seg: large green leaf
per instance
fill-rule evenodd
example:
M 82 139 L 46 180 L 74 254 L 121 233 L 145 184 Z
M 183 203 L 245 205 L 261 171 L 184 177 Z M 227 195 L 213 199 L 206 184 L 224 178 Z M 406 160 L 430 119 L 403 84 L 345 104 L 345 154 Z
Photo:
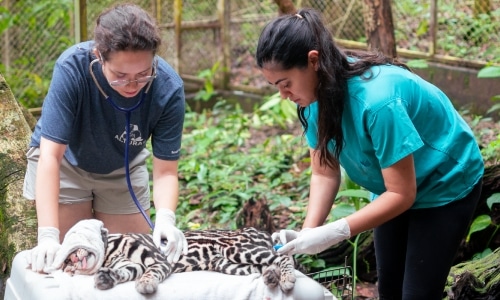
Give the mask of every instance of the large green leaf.
M 496 193 L 492 195 L 486 201 L 489 208 L 491 211 L 493 204 L 495 204 L 500 203 L 500 193 Z
M 500 67 L 496 66 L 489 66 L 484 68 L 479 71 L 477 77 L 480 78 L 499 78 L 500 76 Z
M 345 203 L 340 203 L 333 208 L 331 213 L 334 218 L 335 219 L 339 219 L 347 216 L 350 215 L 356 211 L 356 209 L 353 205 Z
M 366 190 L 358 189 L 348 189 L 340 191 L 339 191 L 336 197 L 336 199 L 337 199 L 344 196 L 347 197 L 352 197 L 368 199 L 369 201 L 370 197 L 370 192 Z
M 477 217 L 476 217 L 471 226 L 469 230 L 469 232 L 466 238 L 466 242 L 469 242 L 472 233 L 481 231 L 487 228 L 491 225 L 491 217 L 488 215 L 481 215 Z

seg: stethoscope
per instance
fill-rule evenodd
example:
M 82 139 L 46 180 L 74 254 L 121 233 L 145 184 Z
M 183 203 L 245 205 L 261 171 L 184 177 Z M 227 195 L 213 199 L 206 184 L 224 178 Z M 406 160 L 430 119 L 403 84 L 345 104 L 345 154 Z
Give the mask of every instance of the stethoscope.
M 136 104 L 129 108 L 122 107 L 115 103 L 115 102 L 111 97 L 106 94 L 97 80 L 92 69 L 94 64 L 100 61 L 99 59 L 96 59 L 91 62 L 89 66 L 91 75 L 97 87 L 102 94 L 105 98 L 105 100 L 113 106 L 113 108 L 121 112 L 125 113 L 126 119 L 126 128 L 125 151 L 125 159 L 124 157 L 125 167 L 126 179 L 129 192 L 134 202 L 152 230 L 154 229 L 154 225 L 151 220 L 142 207 L 136 196 L 131 184 L 130 174 L 129 157 L 130 129 L 130 125 L 131 113 L 139 107 L 143 103 L 146 96 L 151 86 L 153 81 L 149 82 L 145 90 L 143 90 L 140 99 Z M 153 66 L 153 76 L 156 75 L 156 66 Z

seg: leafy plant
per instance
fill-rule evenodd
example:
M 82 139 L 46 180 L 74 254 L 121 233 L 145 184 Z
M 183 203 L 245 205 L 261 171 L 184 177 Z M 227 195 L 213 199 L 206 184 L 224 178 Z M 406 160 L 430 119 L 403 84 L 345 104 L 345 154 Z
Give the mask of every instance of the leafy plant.
M 265 99 L 263 104 L 259 107 L 256 115 L 261 116 L 256 121 L 270 125 L 276 123 L 285 129 L 287 124 L 291 124 L 297 120 L 297 112 L 296 105 L 292 102 L 281 98 L 280 92 L 278 92 L 266 98 Z
M 266 198 L 272 209 L 281 205 L 289 207 L 296 198 L 288 195 L 304 194 L 307 188 L 306 177 L 299 173 L 291 172 L 293 163 L 301 160 L 299 149 L 304 146 L 300 136 L 293 136 L 285 133 L 268 135 L 261 144 L 248 145 L 251 135 L 270 128 L 260 122 L 255 122 L 255 118 L 252 114 L 244 113 L 239 105 L 230 105 L 220 99 L 212 109 L 200 113 L 190 112 L 186 113 L 183 140 L 182 157 L 179 161 L 179 171 L 181 190 L 178 213 L 184 217 L 178 219 L 182 227 L 191 227 L 206 228 L 211 227 L 236 228 L 236 215 L 245 202 L 253 197 Z
M 217 71 L 220 65 L 220 61 L 217 61 L 210 69 L 206 69 L 201 71 L 198 75 L 197 77 L 198 77 L 204 80 L 203 89 L 202 89 L 195 94 L 194 100 L 200 101 L 205 101 L 205 102 L 211 99 L 216 93 L 214 85 L 214 82 Z
M 478 72 L 478 78 L 500 78 L 500 66 L 487 66 L 483 68 Z M 494 111 L 500 110 L 500 103 L 498 103 L 494 105 L 486 112 L 490 113 Z M 500 99 L 500 95 L 494 95 L 491 99 L 494 101 L 499 101 Z
M 489 246 L 493 238 L 496 234 L 500 228 L 500 224 L 496 224 L 492 222 L 490 215 L 484 214 L 476 217 L 473 221 L 470 227 L 466 240 L 467 244 L 469 242 L 472 234 L 476 232 L 482 231 L 487 229 L 493 227 L 494 229 L 486 245 L 486 248 L 483 252 L 474 254 L 474 259 L 478 259 L 483 257 L 491 253 L 492 251 Z M 486 204 L 491 211 L 494 204 L 500 204 L 500 193 L 495 193 L 487 199 Z
M 336 204 L 331 213 L 335 220 L 348 216 L 368 204 L 370 199 L 370 192 L 364 189 L 351 180 L 343 170 L 343 185 L 337 194 L 336 199 Z M 358 234 L 354 240 L 355 241 L 348 240 L 349 244 L 351 244 L 353 248 L 353 256 L 352 260 L 353 268 L 353 286 L 352 290 L 356 291 L 357 273 L 357 251 L 359 243 L 359 240 L 362 234 Z
M 500 159 L 500 134 L 498 134 L 495 140 L 490 141 L 486 146 L 481 149 L 481 153 L 485 162 L 486 161 L 493 163 L 491 164 L 496 164 Z
M 424 59 L 412 59 L 414 60 L 410 60 L 406 63 L 408 67 L 415 69 L 425 69 L 429 67 L 429 66 L 426 60 Z

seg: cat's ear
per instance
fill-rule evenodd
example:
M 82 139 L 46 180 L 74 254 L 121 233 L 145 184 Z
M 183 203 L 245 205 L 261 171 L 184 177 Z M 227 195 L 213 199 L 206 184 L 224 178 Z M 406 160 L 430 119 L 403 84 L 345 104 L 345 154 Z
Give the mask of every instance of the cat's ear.
M 107 228 L 103 227 L 101 227 L 101 235 L 103 242 L 105 246 L 105 248 L 107 247 L 108 239 L 108 232 Z

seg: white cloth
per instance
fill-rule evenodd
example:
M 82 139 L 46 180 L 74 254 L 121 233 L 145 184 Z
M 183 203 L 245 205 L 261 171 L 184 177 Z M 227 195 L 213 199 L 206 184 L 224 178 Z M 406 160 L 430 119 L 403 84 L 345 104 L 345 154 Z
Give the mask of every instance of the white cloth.
M 102 221 L 95 219 L 89 219 L 80 221 L 68 230 L 64 238 L 61 247 L 57 253 L 52 266 L 52 271 L 60 269 L 63 263 L 73 251 L 79 248 L 86 249 L 89 253 L 87 260 L 87 269 L 75 270 L 75 274 L 88 275 L 95 274 L 102 265 L 105 258 L 105 246 L 103 238 L 107 238 L 108 231 L 104 226 Z
M 102 234 L 108 234 L 101 221 L 95 220 L 85 220 L 79 222 L 69 230 L 55 259 L 54 266 L 59 267 L 72 252 L 79 248 L 84 248 L 94 255 L 94 261 L 88 260 L 86 272 L 75 272 L 74 277 L 60 270 L 54 270 L 48 275 L 40 274 L 27 269 L 26 250 L 20 253 L 14 258 L 12 275 L 8 283 L 8 295 L 18 295 L 8 297 L 4 300 L 17 299 L 73 299 L 98 299 L 103 300 L 110 299 L 169 299 L 198 300 L 203 299 L 212 300 L 243 300 L 247 299 L 280 300 L 304 299 L 311 300 L 324 300 L 324 288 L 312 279 L 296 271 L 296 280 L 294 289 L 290 292 L 285 294 L 279 287 L 270 288 L 265 284 L 261 274 L 257 273 L 245 276 L 229 275 L 208 271 L 202 271 L 179 273 L 172 274 L 160 284 L 155 294 L 145 296 L 136 291 L 135 282 L 125 282 L 105 291 L 94 288 L 94 276 L 87 276 L 95 273 L 104 262 L 104 244 Z
M 328 296 L 326 290 L 316 282 L 298 271 L 296 271 L 297 280 L 294 289 L 289 294 L 284 294 L 278 287 L 271 289 L 265 285 L 260 274 L 255 274 L 244 276 L 228 275 L 216 272 L 202 271 L 179 273 L 174 273 L 163 282 L 159 284 L 157 293 L 146 296 L 139 294 L 135 289 L 135 282 L 128 282 L 120 284 L 109 290 L 102 291 L 94 288 L 94 276 L 80 275 L 71 276 L 59 270 L 47 275 L 34 272 L 27 268 L 25 256 L 28 251 L 22 251 L 14 258 L 11 276 L 8 280 L 5 300 L 44 299 L 56 300 L 69 299 L 73 300 L 86 299 L 112 300 L 121 299 L 134 300 L 157 299 L 210 300 L 242 300 L 246 299 L 253 300 L 315 300 L 336 299 L 332 295 Z

